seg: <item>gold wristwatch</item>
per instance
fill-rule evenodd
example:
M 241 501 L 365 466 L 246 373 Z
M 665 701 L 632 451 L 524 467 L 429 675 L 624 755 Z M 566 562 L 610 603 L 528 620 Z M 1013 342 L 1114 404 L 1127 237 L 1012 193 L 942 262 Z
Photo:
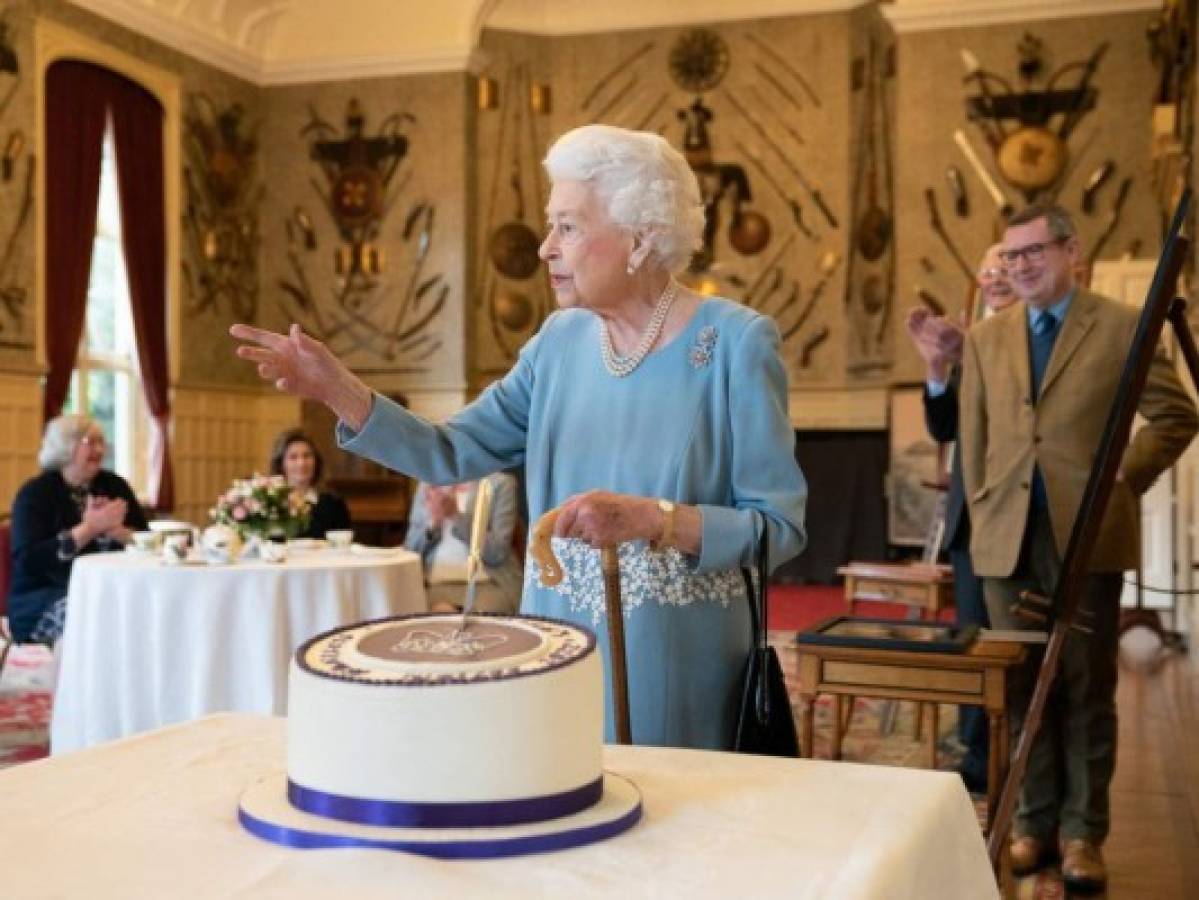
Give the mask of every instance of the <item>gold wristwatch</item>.
M 656 504 L 663 515 L 663 527 L 662 532 L 658 540 L 651 542 L 651 549 L 656 552 L 660 552 L 670 546 L 674 536 L 676 504 L 670 500 L 658 499 Z

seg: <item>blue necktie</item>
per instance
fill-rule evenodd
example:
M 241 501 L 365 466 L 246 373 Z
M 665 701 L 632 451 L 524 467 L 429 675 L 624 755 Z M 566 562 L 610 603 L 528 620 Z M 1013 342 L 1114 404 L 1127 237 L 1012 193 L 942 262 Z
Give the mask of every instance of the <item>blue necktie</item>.
M 1042 380 L 1046 370 L 1058 332 L 1059 321 L 1051 312 L 1045 311 L 1033 323 L 1030 338 L 1030 351 L 1033 400 L 1038 397 Z
M 1037 399 L 1043 379 L 1059 329 L 1059 320 L 1050 312 L 1044 310 L 1032 325 L 1032 331 L 1030 335 L 1030 353 L 1033 400 Z M 1047 510 L 1048 503 L 1043 478 L 1038 465 L 1034 469 L 1031 491 L 1031 502 L 1034 509 Z

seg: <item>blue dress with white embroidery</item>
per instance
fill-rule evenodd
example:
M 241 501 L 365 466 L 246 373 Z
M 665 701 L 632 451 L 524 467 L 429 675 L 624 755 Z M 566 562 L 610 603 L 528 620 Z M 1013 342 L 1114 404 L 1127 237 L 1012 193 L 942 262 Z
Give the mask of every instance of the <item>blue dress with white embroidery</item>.
M 751 646 L 750 619 L 741 567 L 753 567 L 757 535 L 767 527 L 772 568 L 795 556 L 804 546 L 805 481 L 794 457 L 794 434 L 788 418 L 786 376 L 778 351 L 779 337 L 774 321 L 728 300 L 706 299 L 681 332 L 623 379 L 608 374 L 601 358 L 598 317 L 580 308 L 556 312 L 524 347 L 513 370 L 444 424 L 434 425 L 379 395 L 361 432 L 339 424 L 339 442 L 346 449 L 430 483 L 458 483 L 524 464 L 531 521 L 580 492 L 599 489 L 697 505 L 703 518 L 700 556 L 651 551 L 645 542 L 628 542 L 620 547 L 633 742 L 640 744 L 716 749 L 730 748 L 745 663 Z M 521 611 L 563 619 L 595 629 L 605 662 L 608 657 L 603 585 L 598 552 L 578 540 L 553 540 L 567 577 L 558 588 L 541 588 L 535 559 L 528 557 Z M 613 740 L 611 696 L 606 684 L 606 736 Z

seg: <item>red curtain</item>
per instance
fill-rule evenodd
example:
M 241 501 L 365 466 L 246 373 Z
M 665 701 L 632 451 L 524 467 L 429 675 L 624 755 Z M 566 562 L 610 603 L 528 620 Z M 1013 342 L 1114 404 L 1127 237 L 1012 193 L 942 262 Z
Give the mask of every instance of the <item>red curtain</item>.
M 83 325 L 95 231 L 102 144 L 106 113 L 106 84 L 94 76 L 95 66 L 69 61 L 55 63 L 47 70 L 45 99 L 46 143 L 46 335 L 49 370 L 43 400 L 46 421 L 60 414 L 68 392 Z
M 167 354 L 166 251 L 162 109 L 156 99 L 139 85 L 107 69 L 87 63 L 66 61 L 53 64 L 47 73 L 47 342 L 50 367 L 43 408 L 47 420 L 61 412 L 74 366 L 84 317 L 95 225 L 103 131 L 107 114 L 112 117 L 116 150 L 124 249 L 143 388 L 156 430 L 152 455 L 151 505 L 158 510 L 173 508 L 173 481 L 168 442 L 170 409 Z
M 150 488 L 151 504 L 160 511 L 173 509 L 173 479 L 168 446 L 170 415 L 166 307 L 166 240 L 164 188 L 163 115 L 160 103 L 141 87 L 123 78 L 116 78 L 109 97 L 113 122 L 122 222 L 122 240 L 128 276 L 141 375 L 147 402 L 156 427 L 151 459 L 153 476 Z

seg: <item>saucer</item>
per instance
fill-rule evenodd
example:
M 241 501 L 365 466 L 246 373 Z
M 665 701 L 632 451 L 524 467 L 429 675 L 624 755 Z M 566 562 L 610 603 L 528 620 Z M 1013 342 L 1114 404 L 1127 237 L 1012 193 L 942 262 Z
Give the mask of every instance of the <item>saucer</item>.
M 329 547 L 327 540 L 316 538 L 296 538 L 287 541 L 287 545 L 289 549 L 300 551 L 312 551 L 323 550 Z
M 348 552 L 353 555 L 372 557 L 394 557 L 404 548 L 394 547 L 377 547 L 354 543 L 349 548 L 341 549 L 342 553 Z

